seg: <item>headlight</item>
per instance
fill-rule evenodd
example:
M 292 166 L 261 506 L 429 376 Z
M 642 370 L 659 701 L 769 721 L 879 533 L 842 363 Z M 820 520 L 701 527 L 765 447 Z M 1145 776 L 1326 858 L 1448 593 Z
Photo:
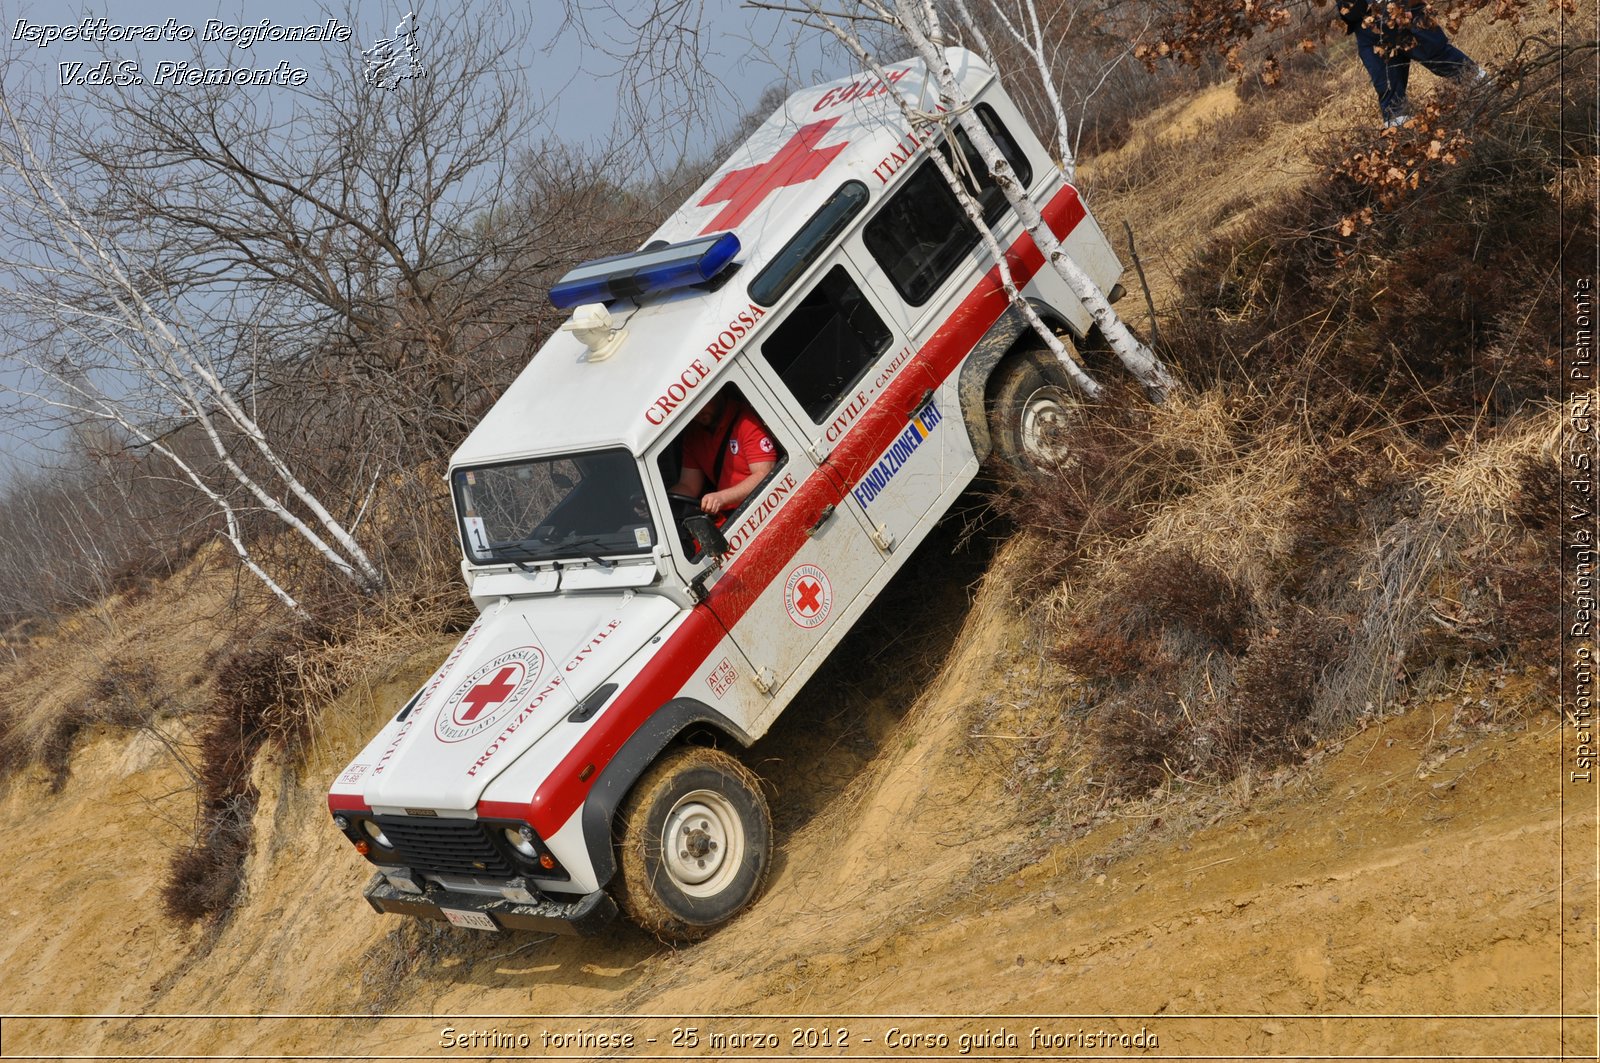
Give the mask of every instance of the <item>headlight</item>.
M 515 827 L 502 828 L 504 838 L 520 857 L 535 865 L 548 875 L 565 878 L 567 874 L 559 865 L 551 853 L 544 848 L 535 831 L 528 824 Z
M 380 827 L 375 821 L 364 819 L 361 823 L 363 830 L 376 844 L 385 849 L 393 849 L 393 845 L 387 838 Z
M 537 861 L 540 853 L 534 843 L 535 834 L 530 827 L 525 826 L 518 828 L 505 828 L 503 832 L 508 843 L 519 853 L 531 861 Z

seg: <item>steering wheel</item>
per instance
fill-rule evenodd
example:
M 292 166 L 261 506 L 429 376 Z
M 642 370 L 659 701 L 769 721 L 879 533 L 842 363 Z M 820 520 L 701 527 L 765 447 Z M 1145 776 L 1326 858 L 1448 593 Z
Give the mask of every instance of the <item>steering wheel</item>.
M 676 492 L 668 492 L 668 498 L 671 506 L 672 518 L 678 530 L 683 547 L 691 562 L 698 562 L 704 555 L 703 550 L 684 525 L 685 518 L 701 513 L 701 500 L 699 496 Z
M 700 511 L 701 500 L 699 496 L 676 492 L 669 492 L 667 496 L 671 504 L 674 521 L 680 523 L 684 517 Z

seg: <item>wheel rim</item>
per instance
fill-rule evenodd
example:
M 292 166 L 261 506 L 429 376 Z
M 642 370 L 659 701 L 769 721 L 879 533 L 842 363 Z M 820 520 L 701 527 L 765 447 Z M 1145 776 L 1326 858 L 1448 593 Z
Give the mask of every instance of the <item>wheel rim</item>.
M 737 874 L 742 864 L 746 843 L 744 825 L 732 804 L 721 794 L 708 790 L 696 790 L 680 798 L 668 813 L 662 832 L 662 850 L 665 868 L 674 885 L 686 894 L 697 897 L 710 897 L 722 891 Z
M 1024 453 L 1035 461 L 1047 464 L 1059 463 L 1068 456 L 1069 451 L 1063 440 L 1065 431 L 1069 425 L 1074 404 L 1064 390 L 1051 384 L 1037 389 L 1027 396 L 1022 406 L 1020 438 Z

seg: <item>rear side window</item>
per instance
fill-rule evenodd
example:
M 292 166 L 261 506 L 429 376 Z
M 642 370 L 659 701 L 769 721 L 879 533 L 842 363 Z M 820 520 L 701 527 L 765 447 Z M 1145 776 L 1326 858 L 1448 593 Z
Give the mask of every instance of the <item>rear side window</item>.
M 773 331 L 761 347 L 762 354 L 813 421 L 819 425 L 891 343 L 891 332 L 842 266 L 833 267 Z
M 908 305 L 923 305 L 978 242 L 978 234 L 932 160 L 924 162 L 864 227 L 863 238 L 866 247 Z M 965 134 L 957 130 L 954 136 L 966 163 L 953 163 L 982 208 L 984 220 L 991 226 L 1008 211 L 1008 204 Z M 976 111 L 1024 187 L 1031 183 L 1032 172 L 1028 160 L 988 106 L 980 106 Z M 953 161 L 948 141 L 938 147 L 948 161 Z
M 1009 209 L 1004 194 L 995 183 L 977 150 L 970 142 L 965 132 L 957 128 L 954 135 L 967 162 L 965 167 L 957 167 L 957 173 L 962 175 L 969 191 L 978 199 L 986 222 L 992 225 Z M 1027 188 L 1032 182 L 1031 164 L 989 105 L 980 105 L 976 110 L 979 119 L 996 143 L 1022 187 Z M 947 161 L 952 159 L 946 143 L 940 147 Z M 973 184 L 973 176 L 977 177 L 976 189 Z

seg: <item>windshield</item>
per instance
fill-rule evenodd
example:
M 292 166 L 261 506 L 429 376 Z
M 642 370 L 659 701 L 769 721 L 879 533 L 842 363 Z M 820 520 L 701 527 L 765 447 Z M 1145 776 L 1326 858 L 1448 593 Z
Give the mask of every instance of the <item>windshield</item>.
M 596 561 L 606 557 L 648 553 L 656 541 L 637 464 L 627 450 L 617 449 L 453 471 L 451 480 L 467 558 L 474 563 L 513 563 L 585 558 Z

